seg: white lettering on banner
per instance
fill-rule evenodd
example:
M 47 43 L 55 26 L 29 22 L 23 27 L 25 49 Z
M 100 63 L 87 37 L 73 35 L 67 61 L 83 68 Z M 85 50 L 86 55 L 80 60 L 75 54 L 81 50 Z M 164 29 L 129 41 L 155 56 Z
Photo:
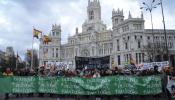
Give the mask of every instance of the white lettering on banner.
M 36 92 L 42 93 L 71 94 L 83 94 L 87 95 L 88 94 L 92 94 L 96 95 L 101 94 L 113 95 L 118 94 L 144 94 L 142 95 L 150 94 L 154 94 L 161 93 L 161 80 L 160 76 L 147 76 L 143 77 L 133 76 L 118 76 L 99 78 L 94 78 L 90 79 L 74 77 L 74 80 L 73 78 L 69 78 L 61 77 L 63 78 L 51 77 L 33 77 L 33 79 L 30 77 L 22 77 L 22 78 L 13 76 L 9 81 L 13 81 L 11 83 L 12 86 L 7 87 L 11 89 L 7 90 L 10 91 L 13 93 L 38 93 Z M 3 83 L 1 87 L 5 85 Z M 171 86 L 170 86 L 171 88 L 173 87 Z
M 30 93 L 35 90 L 35 84 L 33 83 L 35 80 L 35 78 L 33 77 L 13 77 L 13 82 L 12 83 L 13 87 L 12 92 L 16 93 L 14 92 L 21 93 Z
M 162 67 L 161 68 L 169 65 L 169 62 L 168 61 L 165 61 L 161 62 L 157 62 L 147 63 L 143 63 L 143 69 L 148 69 L 153 68 L 156 64 L 158 67 Z
M 56 85 L 57 81 L 56 83 L 56 77 L 46 77 L 48 78 L 39 77 L 39 84 L 40 84 L 38 89 L 40 92 L 53 93 L 57 93 L 57 91 L 55 87 L 57 87 L 57 83 Z

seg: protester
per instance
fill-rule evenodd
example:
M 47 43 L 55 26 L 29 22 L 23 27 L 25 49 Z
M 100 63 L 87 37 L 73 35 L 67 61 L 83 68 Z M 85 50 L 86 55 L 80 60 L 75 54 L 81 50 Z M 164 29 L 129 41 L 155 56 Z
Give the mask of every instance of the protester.
M 19 69 L 15 69 L 14 72 L 14 76 L 20 76 L 20 70 Z
M 9 67 L 8 66 L 4 72 L 3 71 L 3 76 L 13 76 L 13 73 Z
M 32 69 L 30 69 L 28 73 L 28 76 L 35 76 L 36 74 L 36 72 Z M 29 92 L 28 97 L 31 97 L 35 94 L 31 93 L 30 93 Z
M 55 66 L 51 66 L 50 70 L 49 71 L 47 76 L 55 76 L 57 71 L 56 72 L 56 67 Z
M 41 77 L 45 77 L 46 76 L 45 67 L 43 66 L 41 66 L 39 70 L 38 75 Z M 44 93 L 39 93 L 39 97 L 43 97 L 44 95 Z
M 157 75 L 155 74 L 160 74 L 160 72 L 158 70 L 158 66 L 156 64 L 154 67 L 154 74 Z
M 41 67 L 40 67 L 38 75 L 42 77 L 46 76 L 46 72 L 44 66 L 43 66 Z
M 33 76 L 37 75 L 40 77 L 58 77 L 56 78 L 64 77 L 68 78 L 73 77 L 92 78 L 96 78 L 108 76 L 123 75 L 143 76 L 156 75 L 160 75 L 161 73 L 162 81 L 162 86 L 165 88 L 162 88 L 163 92 L 167 93 L 168 100 L 171 100 L 171 95 L 167 89 L 166 90 L 167 80 L 167 75 L 172 76 L 170 77 L 175 77 L 175 70 L 174 68 L 164 69 L 163 68 L 161 72 L 159 72 L 158 68 L 160 67 L 156 65 L 156 66 L 153 67 L 148 69 L 136 69 L 136 67 L 130 66 L 130 68 L 127 68 L 125 69 L 121 67 L 117 67 L 117 66 L 113 69 L 112 70 L 108 68 L 104 69 L 90 68 L 79 69 L 74 70 L 67 68 L 61 68 L 57 69 L 56 66 L 51 66 L 50 69 L 47 69 L 43 66 L 40 67 L 37 74 L 33 69 L 25 68 L 17 69 L 14 71 L 14 75 L 17 76 Z M 2 74 L 5 76 L 12 76 L 13 74 L 13 73 L 8 67 L 5 72 Z M 39 93 L 39 96 L 42 97 L 44 96 L 44 93 Z M 33 96 L 33 93 L 29 93 L 28 96 Z M 50 97 L 52 97 L 55 95 L 50 93 Z M 8 94 L 6 94 L 6 98 L 9 99 Z M 121 98 L 119 97 L 123 98 L 124 96 L 122 95 L 118 97 Z M 16 94 L 17 98 L 19 95 L 20 94 Z M 155 96 L 156 98 L 158 97 L 156 96 Z M 64 95 L 63 97 L 65 97 Z
M 20 76 L 27 76 L 25 70 L 25 68 L 21 68 L 23 69 L 20 69 Z
M 175 69 L 172 67 L 166 67 L 165 69 L 166 73 L 167 77 L 166 75 L 167 79 L 168 80 L 174 80 L 175 82 Z M 172 96 L 169 90 L 166 88 L 165 92 L 167 96 L 168 100 L 172 100 L 172 97 L 170 96 Z M 172 87 L 171 86 L 171 88 L 172 88 Z
M 56 67 L 55 66 L 51 66 L 47 76 L 51 77 L 56 76 L 57 70 L 56 72 Z M 53 97 L 55 95 L 53 93 L 49 93 L 50 97 Z
M 4 72 L 3 71 L 3 76 L 7 77 L 12 76 L 13 76 L 13 73 L 9 67 L 8 66 Z M 9 99 L 9 94 L 7 92 L 5 95 L 5 100 Z
M 162 90 L 162 95 L 167 97 L 169 99 L 167 100 L 171 100 L 171 94 L 169 93 L 168 95 L 167 87 L 166 89 L 168 81 L 168 77 L 169 71 L 167 69 L 169 68 L 166 67 L 164 68 L 162 68 L 161 73 L 162 73 L 161 76 Z
M 93 78 L 101 77 L 101 76 L 98 70 L 95 70 L 95 72 L 93 76 Z
M 14 72 L 14 76 L 20 76 L 20 72 L 21 73 L 19 69 L 15 69 Z M 18 97 L 22 94 L 19 93 L 15 93 L 16 97 Z
M 3 72 L 1 68 L 0 70 L 0 77 L 4 76 L 3 75 Z
M 36 72 L 32 69 L 31 68 L 28 74 L 28 76 L 36 76 Z
M 64 75 L 62 70 L 58 70 L 56 75 L 58 76 L 56 77 L 63 77 Z

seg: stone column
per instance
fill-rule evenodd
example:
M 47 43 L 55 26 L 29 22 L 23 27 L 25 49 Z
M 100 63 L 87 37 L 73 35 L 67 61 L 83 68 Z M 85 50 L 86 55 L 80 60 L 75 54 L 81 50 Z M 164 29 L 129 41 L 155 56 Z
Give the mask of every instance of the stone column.
M 142 55 L 142 53 L 140 53 L 140 56 L 141 62 L 139 63 L 143 62 Z
M 120 59 L 122 68 L 124 66 L 125 58 L 124 54 L 120 54 Z

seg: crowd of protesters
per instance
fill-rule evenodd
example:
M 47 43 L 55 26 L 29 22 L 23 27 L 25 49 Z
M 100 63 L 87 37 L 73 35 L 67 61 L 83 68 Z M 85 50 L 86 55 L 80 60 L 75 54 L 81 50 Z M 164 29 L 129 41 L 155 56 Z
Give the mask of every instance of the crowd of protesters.
M 64 68 L 58 69 L 54 66 L 51 66 L 50 69 L 47 69 L 43 66 L 38 69 L 39 70 L 35 70 L 28 68 L 24 68 L 12 70 L 10 68 L 6 68 L 4 72 L 3 71 L 3 76 L 49 76 L 66 77 L 75 77 L 90 78 L 101 77 L 115 75 L 131 75 L 144 76 L 149 75 L 164 74 L 164 73 L 168 75 L 173 75 L 174 77 L 175 72 L 175 68 L 173 67 L 165 67 L 160 70 L 159 72 L 158 67 L 159 66 L 154 66 L 154 67 L 149 69 L 139 70 L 135 68 L 131 69 L 125 69 L 116 67 L 112 69 L 107 68 L 103 69 L 99 69 L 95 68 L 87 69 L 89 68 L 79 69 L 73 70 Z
M 45 77 L 46 76 L 50 77 L 54 76 L 59 77 L 74 77 L 91 78 L 102 77 L 116 75 L 133 75 L 140 76 L 153 75 L 157 75 L 157 74 L 161 75 L 162 79 L 162 90 L 164 94 L 165 92 L 165 97 L 166 95 L 168 99 L 171 100 L 171 96 L 167 89 L 166 90 L 167 80 L 167 75 L 170 75 L 171 77 L 175 77 L 175 68 L 173 67 L 165 67 L 160 70 L 162 71 L 158 71 L 158 66 L 154 66 L 153 68 L 143 70 L 139 70 L 135 68 L 129 69 L 130 70 L 116 67 L 112 69 L 89 69 L 85 67 L 86 68 L 73 70 L 63 68 L 61 69 L 57 69 L 57 67 L 53 66 L 50 67 L 50 69 L 47 69 L 43 66 L 36 70 L 36 71 L 32 69 L 26 68 L 16 69 L 12 71 L 10 68 L 6 68 L 2 75 L 5 76 L 41 76 Z M 25 94 L 15 94 L 17 98 L 18 97 L 22 96 Z M 9 94 L 5 94 L 5 99 L 7 99 L 9 98 Z M 39 95 L 37 96 L 43 97 L 44 95 L 43 93 L 39 93 Z M 31 93 L 29 94 L 27 94 L 28 97 L 33 96 L 33 94 Z M 51 98 L 53 95 L 54 94 L 50 94 Z

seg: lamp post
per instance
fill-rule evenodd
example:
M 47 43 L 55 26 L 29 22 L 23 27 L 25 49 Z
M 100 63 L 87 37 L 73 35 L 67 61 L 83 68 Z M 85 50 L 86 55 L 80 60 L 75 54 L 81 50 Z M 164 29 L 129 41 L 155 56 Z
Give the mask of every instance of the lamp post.
M 142 3 L 143 5 L 144 6 L 139 8 L 141 9 L 145 9 L 145 10 L 150 12 L 151 21 L 152 29 L 153 43 L 153 50 L 152 57 L 153 59 L 152 59 L 154 62 L 154 57 L 155 51 L 154 49 L 155 47 L 154 43 L 155 45 L 154 40 L 153 26 L 152 15 L 152 9 L 153 11 L 154 7 L 155 9 L 158 4 L 154 4 L 154 2 L 151 3 L 151 5 L 149 5 L 144 2 Z M 153 0 L 153 1 L 154 1 L 155 0 Z
M 155 0 L 152 0 L 152 4 L 150 5 L 154 8 L 156 8 L 157 5 L 160 5 L 161 7 L 162 17 L 163 21 L 162 19 L 164 30 L 165 42 L 165 46 L 167 58 L 168 62 L 169 60 L 169 54 L 168 47 L 167 42 L 168 44 L 167 40 L 167 36 L 165 23 L 164 12 L 162 0 L 159 0 L 159 3 L 158 3 L 153 6 L 152 5 L 154 2 L 155 4 Z
M 160 5 L 161 5 L 161 9 L 163 21 L 164 31 L 165 41 L 165 45 L 167 57 L 168 62 L 169 60 L 169 54 L 167 42 L 167 37 L 165 24 L 164 13 L 163 7 L 162 0 L 159 0 L 161 1 L 157 4 Z M 154 3 L 154 0 L 153 1 Z

